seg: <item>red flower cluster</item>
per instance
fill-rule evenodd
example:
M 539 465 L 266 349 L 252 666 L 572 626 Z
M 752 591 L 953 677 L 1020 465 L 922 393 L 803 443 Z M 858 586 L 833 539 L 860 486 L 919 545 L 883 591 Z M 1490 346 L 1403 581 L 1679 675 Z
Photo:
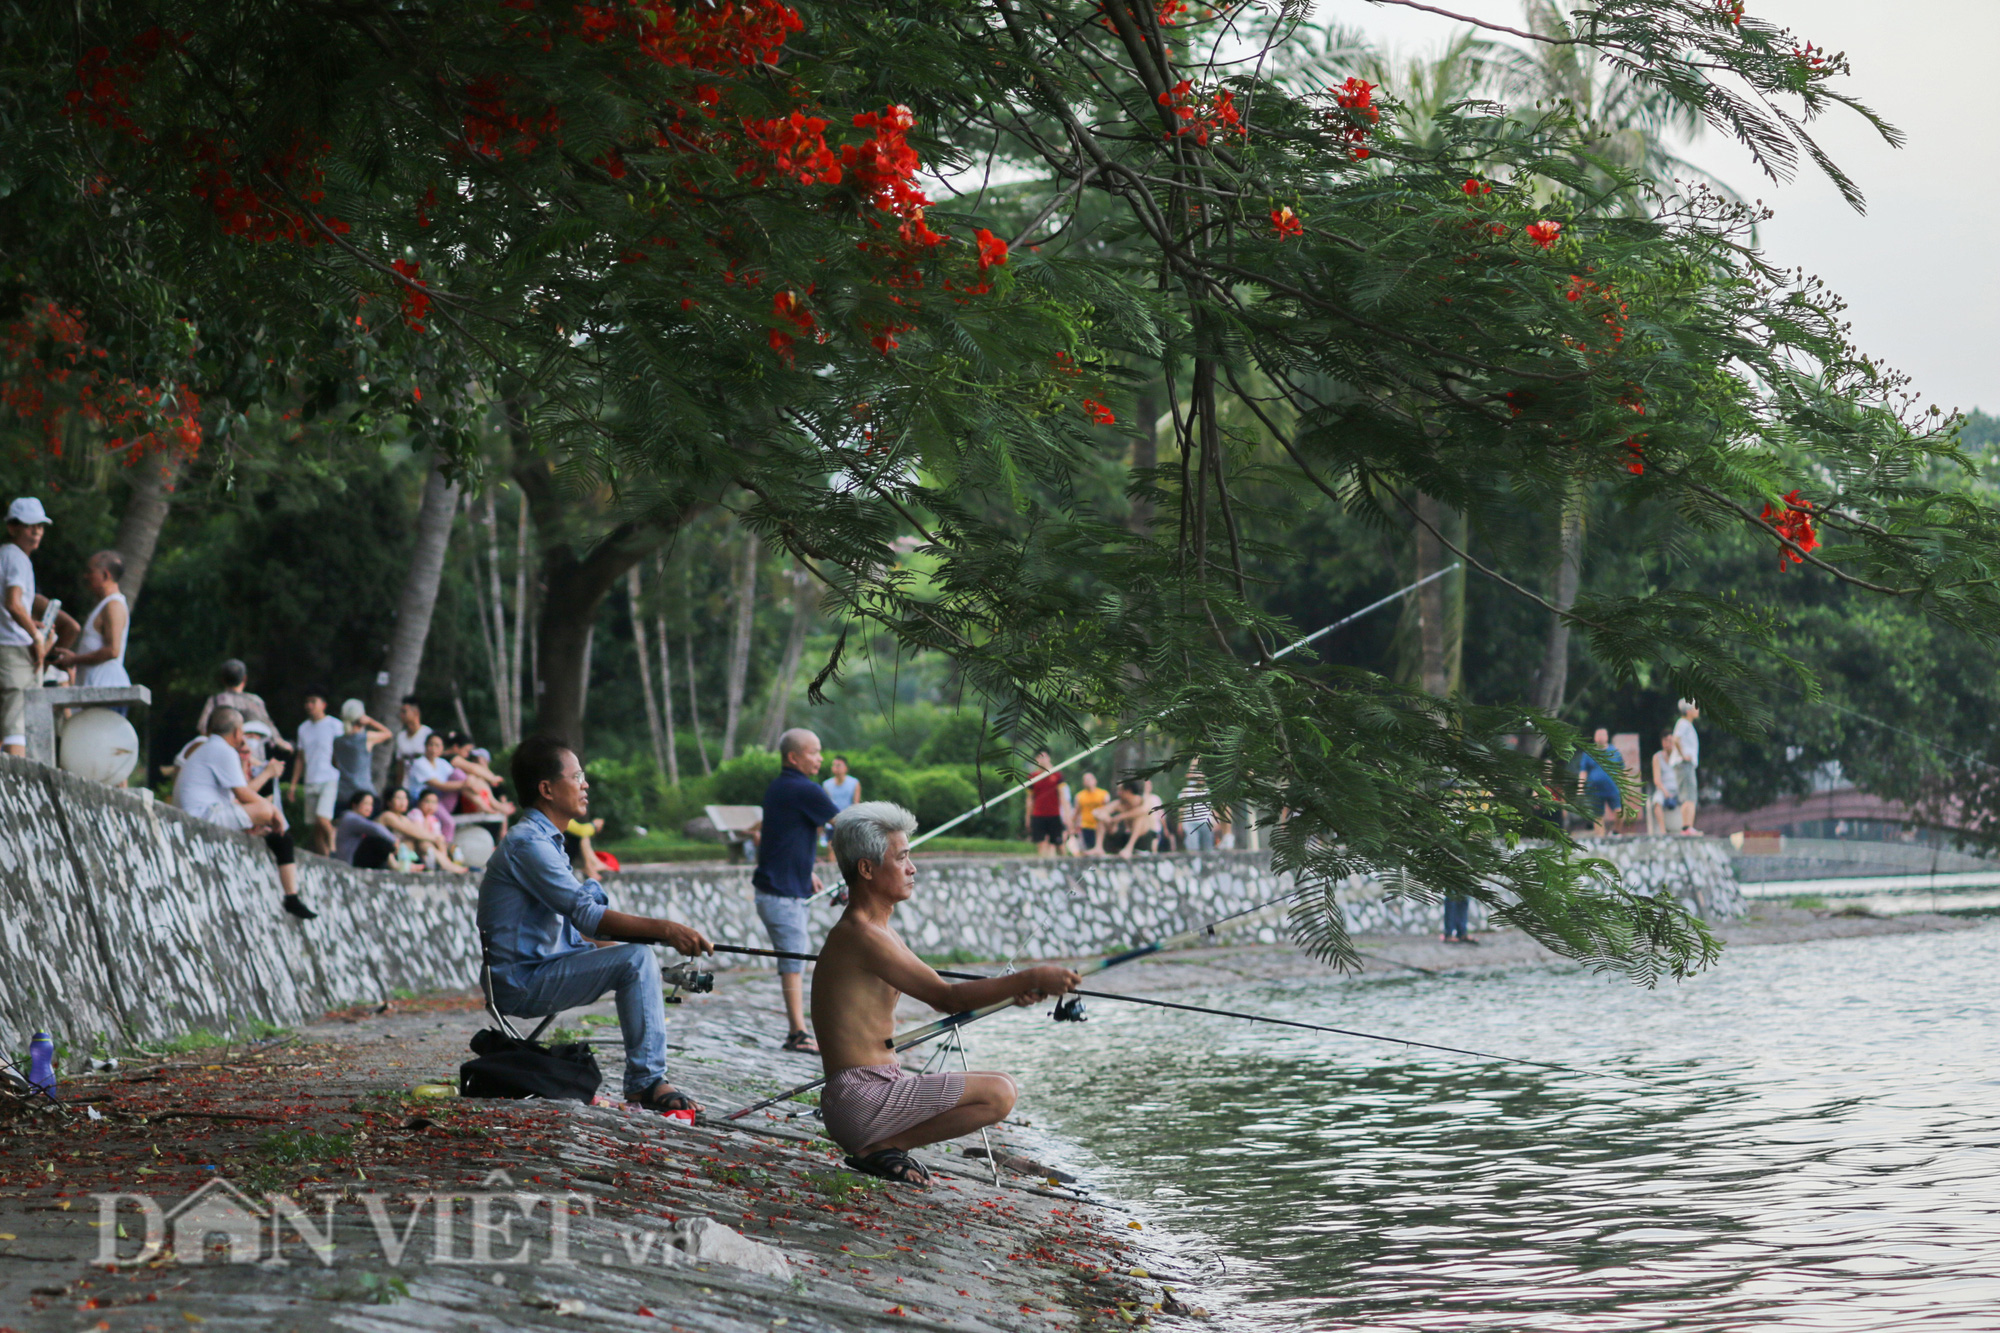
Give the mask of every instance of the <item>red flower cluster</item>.
M 1645 470 L 1643 447 L 1638 438 L 1628 438 L 1623 446 L 1630 456 L 1626 464 L 1626 468 L 1629 473 L 1636 475 L 1642 475 Z
M 1528 239 L 1539 248 L 1550 250 L 1559 238 L 1562 230 L 1562 223 L 1554 220 L 1544 220 L 1528 224 L 1524 230 Z
M 1380 121 L 1380 109 L 1374 105 L 1373 94 L 1377 86 L 1350 75 L 1341 86 L 1332 90 L 1336 106 L 1349 113 L 1344 124 L 1336 131 L 1350 146 L 1351 155 L 1356 161 L 1370 157 L 1370 151 L 1365 145 L 1366 136 Z
M 1082 409 L 1092 422 L 1099 425 L 1112 425 L 1116 423 L 1116 417 L 1105 405 L 1093 398 L 1082 399 Z
M 1743 19 L 1745 10 L 1745 0 L 1716 0 L 1716 8 L 1722 15 L 1736 25 L 1740 25 Z
M 742 123 L 745 136 L 768 154 L 768 161 L 781 175 L 802 185 L 839 183 L 843 174 L 840 159 L 827 144 L 823 134 L 828 122 L 823 118 L 794 111 L 789 116 L 761 120 L 745 119 Z M 737 177 L 750 177 L 753 185 L 764 184 L 767 169 L 756 161 L 747 160 L 737 168 Z
M 1802 552 L 1809 552 L 1818 546 L 1819 542 L 1813 520 L 1814 504 L 1803 498 L 1799 490 L 1795 489 L 1783 497 L 1784 510 L 1779 510 L 1767 502 L 1759 518 L 1767 524 L 1782 538 L 1793 544 L 1798 549 L 1782 548 L 1780 554 L 1780 569 L 1785 568 L 1789 563 L 1803 563 Z
M 144 80 L 149 67 L 165 45 L 180 45 L 179 39 L 170 38 L 156 26 L 139 34 L 126 45 L 123 61 L 113 65 L 110 47 L 99 46 L 86 49 L 76 68 L 77 86 L 64 96 L 69 115 L 80 115 L 102 128 L 108 128 L 141 143 L 152 142 L 127 112 L 131 106 L 131 90 Z
M 941 244 L 945 238 L 930 229 L 924 219 L 924 210 L 931 201 L 912 183 L 921 160 L 905 139 L 915 122 L 909 107 L 893 104 L 880 113 L 860 113 L 853 118 L 854 127 L 872 131 L 871 137 L 859 145 L 846 145 L 841 150 L 842 165 L 853 174 L 866 202 L 903 220 L 898 233 L 908 244 L 926 247 Z
M 1288 205 L 1271 210 L 1272 226 L 1280 240 L 1303 235 L 1302 221 Z
M 772 312 L 774 319 L 796 331 L 797 336 L 813 335 L 817 327 L 815 316 L 797 293 L 787 290 L 774 294 Z M 789 365 L 793 358 L 794 333 L 786 332 L 784 328 L 775 327 L 769 331 L 769 345 Z
M 1564 298 L 1571 303 L 1590 303 L 1597 308 L 1597 318 L 1607 329 L 1611 344 L 1622 343 L 1626 330 L 1629 303 L 1617 299 L 1615 292 L 1606 286 L 1579 275 L 1572 273 Z M 1620 402 L 1633 406 L 1622 397 Z M 1643 413 L 1643 405 L 1634 408 Z
M 287 193 L 308 206 L 322 202 L 324 173 L 315 160 L 327 147 L 322 144 L 302 161 L 297 148 L 255 164 L 247 164 L 231 140 L 194 140 L 189 151 L 195 163 L 195 176 L 189 192 L 209 205 L 225 233 L 260 243 L 289 241 L 306 246 L 316 246 L 323 237 L 318 229 L 282 200 Z M 315 213 L 312 217 L 334 234 L 347 234 L 350 226 L 339 218 Z M 257 188 L 241 180 L 258 178 L 279 183 L 277 188 Z
M 982 271 L 997 265 L 1004 265 L 1008 262 L 1009 244 L 1005 239 L 995 236 L 988 228 L 975 229 L 974 237 L 978 248 L 978 267 Z
M 1246 138 L 1247 129 L 1235 104 L 1232 90 L 1222 90 L 1204 108 L 1192 95 L 1192 80 L 1184 79 L 1156 98 L 1158 104 L 1169 109 L 1180 124 L 1167 134 L 1167 138 L 1190 137 L 1199 146 L 1207 146 L 1211 135 L 1219 136 L 1231 134 Z
M 499 160 L 511 152 L 518 157 L 532 154 L 545 139 L 560 142 L 561 116 L 552 106 L 524 112 L 510 107 L 507 93 L 516 81 L 509 76 L 471 80 L 463 90 L 466 106 L 463 115 L 462 144 L 466 151 L 489 160 Z
M 1460 188 L 1464 194 L 1476 200 L 1492 193 L 1493 185 L 1474 179 L 1467 179 Z
M 870 344 L 884 356 L 900 347 L 898 336 L 901 333 L 910 330 L 915 326 L 907 322 L 893 321 L 883 327 L 865 323 L 864 330 L 870 333 Z
M 0 403 L 27 425 L 40 428 L 48 454 L 61 456 L 66 422 L 73 418 L 93 428 L 111 433 L 104 446 L 108 451 L 125 453 L 128 464 L 151 452 L 191 458 L 203 441 L 199 397 L 186 385 L 170 382 L 161 388 L 106 374 L 101 364 L 110 358 L 105 348 L 89 344 L 82 314 L 46 300 L 32 305 L 0 334 Z
M 405 288 L 401 301 L 402 316 L 406 325 L 413 331 L 424 332 L 431 299 L 426 291 L 427 283 L 420 278 L 421 263 L 397 258 L 390 266 L 401 278 Z

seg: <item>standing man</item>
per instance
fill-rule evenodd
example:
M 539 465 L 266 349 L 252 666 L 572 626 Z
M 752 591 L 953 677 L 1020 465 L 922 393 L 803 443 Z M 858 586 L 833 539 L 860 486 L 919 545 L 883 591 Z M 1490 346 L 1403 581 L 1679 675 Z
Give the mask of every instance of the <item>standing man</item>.
M 282 779 L 284 761 L 271 759 L 254 774 L 250 772 L 243 717 L 235 708 L 224 704 L 210 711 L 206 739 L 182 755 L 174 791 L 174 804 L 188 814 L 221 827 L 261 837 L 274 856 L 281 884 L 283 910 L 299 919 L 312 920 L 317 916 L 298 898 L 294 848 L 282 810 L 258 792 L 267 780 Z
M 329 715 L 324 695 L 312 694 L 304 699 L 308 719 L 299 725 L 296 735 L 297 765 L 291 786 L 291 799 L 297 803 L 302 782 L 305 794 L 304 809 L 313 821 L 313 850 L 326 857 L 333 854 L 335 836 L 334 821 L 341 777 L 333 759 L 333 746 L 344 730 L 342 723 Z
M 498 1010 L 511 1016 L 542 1017 L 592 1002 L 614 989 L 626 1056 L 623 1084 L 625 1099 L 649 1110 L 690 1119 L 703 1108 L 667 1082 L 665 1016 L 661 977 L 650 944 L 663 943 L 690 957 L 712 952 L 711 942 L 698 931 L 680 923 L 610 910 L 602 885 L 594 878 L 578 883 L 566 853 L 561 830 L 588 813 L 588 781 L 573 751 L 547 736 L 531 736 L 518 747 L 511 763 L 514 786 L 528 812 L 494 851 L 480 884 L 477 920 Z M 593 941 L 619 941 L 599 948 Z
M 860 784 L 858 779 L 850 776 L 848 762 L 844 756 L 835 756 L 831 762 L 832 776 L 822 784 L 837 812 L 848 808 L 860 800 Z
M 85 568 L 85 585 L 96 600 L 72 649 L 56 649 L 49 657 L 58 667 L 81 668 L 75 683 L 85 687 L 117 687 L 131 684 L 124 662 L 128 637 L 129 603 L 118 587 L 123 571 L 123 559 L 117 551 L 103 550 L 90 556 Z M 121 705 L 114 710 L 125 716 L 129 706 Z
M 1035 768 L 1028 781 L 1027 830 L 1038 857 L 1054 857 L 1059 853 L 1067 832 L 1064 810 L 1067 803 L 1066 784 L 1060 772 L 1052 768 L 1052 754 L 1046 749 L 1040 749 L 1034 756 Z
M 1081 775 L 1082 786 L 1073 799 L 1079 843 L 1084 854 L 1101 854 L 1098 844 L 1099 830 L 1097 815 L 1099 809 L 1110 799 L 1109 793 L 1100 787 L 1094 773 L 1086 772 Z
M 1679 703 L 1680 717 L 1674 728 L 1674 736 L 1681 753 L 1676 775 L 1683 834 L 1700 836 L 1695 824 L 1698 795 L 1699 737 L 1694 724 L 1701 714 L 1694 700 L 1682 699 Z
M 394 743 L 390 758 L 389 785 L 408 788 L 407 775 L 409 765 L 423 757 L 427 738 L 431 735 L 432 729 L 422 723 L 420 709 L 414 696 L 406 696 L 399 705 L 398 716 L 400 727 L 394 732 Z M 412 793 L 411 799 L 414 806 L 416 794 Z
M 808 900 L 821 886 L 812 868 L 820 834 L 839 812 L 828 793 L 815 780 L 822 764 L 822 743 L 813 731 L 795 728 L 785 731 L 778 741 L 782 768 L 765 793 L 758 832 L 757 863 L 752 879 L 757 911 L 775 951 L 795 953 L 812 952 L 808 929 Z M 816 1055 L 820 1049 L 806 1026 L 801 961 L 781 958 L 778 968 L 789 1028 L 783 1050 Z
M 338 776 L 337 807 L 345 810 L 353 795 L 359 791 L 376 795 L 370 753 L 377 745 L 393 739 L 390 730 L 367 715 L 362 700 L 351 698 L 344 702 L 340 715 L 345 731 L 334 744 L 332 758 Z
M 1078 973 L 1052 963 L 982 980 L 947 982 L 906 947 L 890 922 L 896 905 L 911 898 L 915 877 L 907 840 L 917 824 L 910 812 L 885 801 L 852 806 L 835 821 L 830 840 L 851 897 L 845 912 L 826 937 L 812 995 L 815 1025 L 826 1037 L 822 1110 L 827 1133 L 847 1152 L 850 1169 L 919 1188 L 930 1184 L 929 1171 L 909 1156 L 910 1149 L 966 1135 L 1005 1119 L 1015 1105 L 1015 1080 L 1003 1073 L 909 1073 L 889 1046 L 898 999 L 905 994 L 945 1013 L 961 1013 L 1009 999 L 1022 1006 L 1071 990 L 1081 981 Z
M 26 690 L 39 688 L 42 669 L 57 638 L 68 638 L 76 623 L 65 614 L 58 613 L 55 635 L 43 635 L 41 624 L 49 599 L 38 594 L 30 556 L 38 548 L 50 519 L 38 498 L 21 496 L 12 502 L 6 516 L 6 541 L 0 544 L 0 596 L 5 596 L 0 612 L 0 746 L 9 756 L 26 756 Z
M 1604 765 L 1614 757 L 1609 745 L 1609 729 L 1599 727 L 1594 733 L 1592 746 L 1579 752 L 1578 781 L 1593 821 L 1593 835 L 1601 837 L 1618 831 L 1612 821 L 1622 819 L 1623 802 L 1619 785 Z

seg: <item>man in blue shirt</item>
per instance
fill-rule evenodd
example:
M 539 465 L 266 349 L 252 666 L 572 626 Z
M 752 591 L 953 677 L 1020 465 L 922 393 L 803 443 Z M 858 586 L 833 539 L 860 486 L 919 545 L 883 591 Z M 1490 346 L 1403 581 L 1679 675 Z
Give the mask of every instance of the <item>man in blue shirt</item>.
M 1593 822 L 1593 833 L 1597 836 L 1605 836 L 1610 825 L 1622 812 L 1622 796 L 1618 783 L 1607 770 L 1606 764 L 1622 769 L 1622 764 L 1611 749 L 1608 728 L 1597 728 L 1593 739 L 1594 753 L 1590 747 L 1579 751 L 1578 775 Z
M 779 740 L 782 768 L 765 793 L 759 832 L 757 864 L 752 880 L 757 910 L 775 950 L 793 953 L 811 953 L 808 931 L 808 901 L 821 885 L 812 868 L 821 830 L 830 824 L 840 809 L 815 780 L 822 763 L 822 745 L 815 732 L 791 728 Z M 816 1055 L 820 1051 L 805 1023 L 801 960 L 781 959 L 778 966 L 790 1030 L 782 1049 Z
M 614 988 L 626 1052 L 625 1099 L 662 1112 L 700 1112 L 700 1107 L 665 1081 L 666 1034 L 662 984 L 650 943 L 665 943 L 688 957 L 712 952 L 714 946 L 700 932 L 679 923 L 610 910 L 602 885 L 594 878 L 579 883 L 570 867 L 561 830 L 588 813 L 588 782 L 573 751 L 551 737 L 535 736 L 523 741 L 511 762 L 515 790 L 529 810 L 492 854 L 480 886 L 477 920 L 499 1010 L 510 1015 L 536 1018 L 594 1002 Z M 599 948 L 592 940 L 624 941 Z

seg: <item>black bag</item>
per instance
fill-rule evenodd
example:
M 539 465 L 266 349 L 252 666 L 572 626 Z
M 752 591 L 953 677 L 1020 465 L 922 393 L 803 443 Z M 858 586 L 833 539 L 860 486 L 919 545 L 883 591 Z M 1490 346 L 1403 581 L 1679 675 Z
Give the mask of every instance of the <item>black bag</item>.
M 588 1044 L 570 1043 L 550 1047 L 510 1037 L 496 1029 L 478 1031 L 469 1043 L 476 1057 L 460 1066 L 459 1095 L 470 1098 L 534 1098 L 591 1102 L 602 1082 L 602 1072 Z

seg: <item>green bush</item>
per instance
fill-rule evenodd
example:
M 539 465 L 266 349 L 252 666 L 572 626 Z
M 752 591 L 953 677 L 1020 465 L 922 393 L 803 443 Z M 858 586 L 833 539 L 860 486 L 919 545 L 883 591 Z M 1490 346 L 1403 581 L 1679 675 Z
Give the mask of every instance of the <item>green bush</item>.
M 909 782 L 914 803 L 910 807 L 917 818 L 921 830 L 933 829 L 960 815 L 978 803 L 980 798 L 975 787 L 958 768 L 940 766 L 921 770 L 910 775 Z
M 600 759 L 588 764 L 590 816 L 606 820 L 603 836 L 607 841 L 631 837 L 638 826 L 650 827 L 656 821 L 667 794 L 665 784 L 648 759 L 623 761 Z
M 749 750 L 716 768 L 715 772 L 705 780 L 708 790 L 708 803 L 724 805 L 761 805 L 767 788 L 780 770 L 780 762 L 776 755 L 760 750 Z
M 872 751 L 861 759 L 861 765 L 850 765 L 850 773 L 860 781 L 862 799 L 870 801 L 880 800 L 887 801 L 912 809 L 916 798 L 907 770 L 899 764 L 892 765 L 877 758 L 877 752 Z

